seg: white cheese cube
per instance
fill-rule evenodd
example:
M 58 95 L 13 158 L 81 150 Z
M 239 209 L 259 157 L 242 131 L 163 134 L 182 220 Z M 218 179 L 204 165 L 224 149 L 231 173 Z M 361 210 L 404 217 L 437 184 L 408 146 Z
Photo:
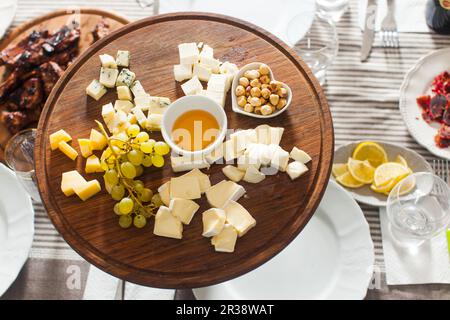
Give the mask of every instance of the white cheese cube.
M 134 104 L 138 107 L 143 111 L 147 111 L 149 109 L 151 102 L 151 96 L 148 94 L 144 94 L 146 95 L 141 95 L 134 98 Z
M 257 142 L 257 138 L 256 131 L 253 129 L 246 129 L 248 130 L 243 130 L 237 131 L 231 134 L 230 135 L 230 140 L 234 140 L 235 147 L 237 152 L 247 149 L 247 148 L 250 144 L 255 143 Z
M 239 70 L 237 66 L 234 64 L 227 61 L 220 66 L 219 71 L 222 74 L 226 75 L 227 80 L 226 85 L 226 93 L 230 89 L 235 75 L 236 75 Z
M 223 209 L 224 209 L 226 216 L 227 223 L 231 225 L 237 230 L 239 237 L 241 237 L 256 225 L 256 220 L 252 216 L 243 206 L 238 203 L 234 201 L 229 201 Z
M 232 160 L 237 158 L 244 153 L 242 152 L 244 151 L 237 151 L 236 148 L 234 141 L 235 140 L 229 139 L 223 143 L 224 149 L 224 160 L 227 162 L 232 161 Z
M 100 70 L 100 75 L 99 82 L 103 85 L 108 88 L 112 88 L 114 87 L 119 73 L 118 69 L 108 68 L 104 68 L 103 66 Z
M 284 131 L 284 128 L 280 127 L 269 127 L 269 130 L 270 144 L 274 144 L 279 145 Z
M 231 225 L 227 224 L 218 235 L 214 236 L 211 240 L 212 245 L 214 245 L 216 251 L 218 252 L 233 253 L 235 249 L 235 245 L 237 240 L 238 231 Z
M 201 81 L 207 81 L 209 80 L 212 73 L 212 69 L 207 66 L 203 64 L 194 64 L 193 71 L 193 76 L 197 76 Z
M 195 95 L 199 93 L 203 88 L 203 87 L 197 76 L 194 76 L 194 77 L 183 84 L 182 83 L 181 87 L 185 95 Z
M 170 212 L 169 208 L 164 206 L 160 206 L 158 210 L 155 217 L 155 221 L 153 233 L 156 235 L 166 237 L 178 239 L 182 239 L 183 227 L 181 221 Z
M 114 58 L 110 55 L 106 54 L 99 55 L 99 57 L 101 62 L 101 66 L 106 68 L 110 68 L 117 69 L 117 64 Z
M 136 107 L 132 109 L 133 114 L 136 116 L 137 121 L 140 125 L 140 126 L 146 128 L 147 118 L 143 112 L 139 107 Z
M 161 130 L 161 126 L 163 115 L 154 113 L 154 114 L 149 113 L 146 124 L 146 128 L 151 131 L 157 131 Z
M 117 66 L 124 67 L 129 67 L 130 61 L 130 52 L 128 51 L 122 50 L 118 50 L 116 56 L 116 62 Z
M 182 176 L 188 176 L 197 178 L 199 183 L 201 193 L 203 194 L 204 193 L 211 187 L 211 183 L 208 175 L 207 175 L 202 172 L 197 168 L 193 169 L 187 173 Z
M 209 91 L 213 91 L 217 92 L 226 93 L 227 81 L 227 76 L 222 74 L 212 74 L 208 82 L 207 86 L 207 90 Z
M 222 170 L 223 174 L 229 179 L 232 181 L 237 182 L 239 182 L 244 176 L 245 172 L 240 170 L 234 166 L 230 165 L 228 165 L 222 168 Z
M 220 233 L 225 225 L 226 217 L 225 211 L 221 209 L 216 208 L 212 208 L 207 210 L 202 213 L 203 231 L 202 236 L 207 237 L 211 237 L 216 235 Z
M 132 99 L 132 97 L 130 89 L 128 86 L 119 86 L 115 89 L 117 89 L 117 93 L 119 101 L 120 100 L 127 100 L 131 101 Z
M 174 216 L 179 218 L 182 223 L 188 225 L 189 225 L 194 215 L 199 208 L 200 207 L 198 204 L 191 200 L 182 199 L 178 198 L 173 198 L 170 202 L 169 209 Z
M 164 205 L 169 206 L 170 204 L 170 180 L 159 187 L 157 190 Z
M 111 102 L 107 104 L 102 106 L 102 111 L 101 113 L 105 123 L 107 124 L 113 122 L 115 118 L 115 110 Z
M 210 164 L 202 157 L 177 156 L 171 156 L 171 163 L 172 169 L 174 172 L 178 172 L 187 171 L 194 169 L 200 169 L 209 168 Z
M 270 144 L 270 126 L 264 124 L 256 127 L 255 130 L 257 134 L 257 142 L 261 144 Z
M 285 172 L 289 159 L 289 153 L 284 150 L 280 148 L 274 154 L 270 166 L 280 171 Z
M 216 59 L 214 59 L 214 52 L 213 48 L 207 45 L 205 45 L 202 50 L 200 54 L 200 63 L 210 68 L 213 73 L 219 73 L 220 69 L 219 70 L 220 65 L 220 61 Z
M 147 95 L 147 94 L 140 81 L 139 80 L 135 80 L 137 81 L 134 81 L 130 88 L 134 96 L 137 97 L 143 95 Z
M 204 95 L 210 98 L 220 105 L 220 106 L 225 107 L 226 95 L 224 92 L 219 92 L 206 90 L 206 92 Z
M 190 64 L 187 65 L 181 64 L 177 65 L 174 65 L 173 68 L 174 77 L 176 81 L 181 82 L 188 79 L 191 79 L 193 75 L 192 65 Z
M 201 193 L 199 181 L 196 177 L 188 176 L 182 176 L 178 177 L 171 178 L 170 183 L 170 199 L 176 198 L 180 198 L 189 200 L 201 198 Z
M 213 58 L 214 56 L 214 49 L 208 45 L 203 45 L 202 49 L 200 53 L 200 59 L 201 61 L 202 57 L 204 58 Z
M 180 61 L 180 64 L 191 65 L 198 62 L 199 60 L 199 50 L 196 44 L 197 43 L 183 43 L 179 45 L 178 45 Z
M 222 180 L 222 181 L 212 186 L 206 192 L 206 197 L 209 203 L 212 207 L 221 208 L 230 200 L 236 201 L 240 198 L 245 194 L 245 189 L 240 185 L 232 181 Z
M 290 156 L 293 160 L 304 163 L 305 164 L 312 160 L 310 156 L 305 152 L 304 151 L 297 148 L 298 147 L 293 147 L 293 148 L 290 153 Z
M 250 158 L 248 154 L 245 154 L 237 158 L 237 165 L 238 169 L 245 172 L 246 171 L 248 167 L 252 166 L 258 169 L 261 167 L 261 163 L 259 159 L 255 158 Z
M 135 73 L 126 68 L 125 68 L 123 69 L 122 69 L 117 77 L 116 83 L 116 86 L 123 86 L 121 85 L 127 86 L 131 86 L 133 83 L 135 79 Z
M 243 178 L 244 181 L 251 183 L 258 183 L 264 180 L 266 176 L 253 166 L 249 166 L 245 172 L 245 174 Z
M 92 80 L 92 82 L 90 83 L 86 89 L 86 94 L 90 96 L 97 101 L 107 92 L 107 89 L 97 80 Z
M 296 179 L 305 173 L 309 170 L 307 166 L 303 163 L 298 161 L 294 161 L 294 162 L 289 163 L 286 170 L 287 173 L 292 180 L 294 180 Z
M 208 163 L 212 164 L 219 161 L 219 160 L 223 158 L 224 152 L 224 148 L 223 143 L 221 144 L 209 154 L 208 153 L 205 157 L 205 159 Z
M 253 163 L 259 163 L 264 166 L 269 165 L 271 161 L 270 150 L 269 150 L 267 145 L 263 144 L 255 143 L 251 143 L 253 144 L 249 144 L 245 152 L 245 153 Z
M 133 103 L 131 101 L 125 100 L 116 100 L 114 106 L 115 110 L 120 110 L 124 112 L 125 114 L 129 114 L 134 107 Z

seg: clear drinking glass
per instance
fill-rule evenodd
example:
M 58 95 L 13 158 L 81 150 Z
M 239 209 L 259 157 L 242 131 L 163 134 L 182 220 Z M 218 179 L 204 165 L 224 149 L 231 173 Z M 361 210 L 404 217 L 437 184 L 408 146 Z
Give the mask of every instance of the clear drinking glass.
M 34 150 L 36 134 L 36 129 L 27 129 L 18 133 L 11 138 L 5 148 L 5 161 L 9 168 L 14 171 L 19 181 L 32 198 L 34 201 L 41 202 L 37 186 L 34 165 Z
M 299 39 L 299 30 L 303 30 L 304 18 L 300 15 L 294 17 L 288 24 L 287 36 L 291 46 L 298 52 L 301 57 L 309 66 L 322 86 L 325 82 L 325 78 L 327 69 L 332 63 L 338 52 L 338 37 L 335 25 L 329 16 L 319 12 L 315 12 L 315 17 L 305 35 Z
M 332 20 L 336 22 L 340 20 L 341 17 L 348 7 L 349 3 L 349 0 L 316 0 L 316 6 L 317 10 L 325 14 L 329 15 L 332 19 Z
M 434 174 L 421 172 L 412 174 L 398 183 L 389 194 L 387 205 L 387 213 L 390 224 L 389 228 L 394 239 L 400 246 L 413 247 L 420 245 L 440 233 L 443 232 L 450 222 L 450 188 L 446 182 Z

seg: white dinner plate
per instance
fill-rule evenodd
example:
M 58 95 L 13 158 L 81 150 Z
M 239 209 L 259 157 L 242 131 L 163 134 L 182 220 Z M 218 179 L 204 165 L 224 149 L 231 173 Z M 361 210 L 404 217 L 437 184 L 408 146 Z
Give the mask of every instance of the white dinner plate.
M 17 0 L 1 0 L 0 3 L 0 39 L 4 36 L 7 30 L 11 24 L 14 18 L 17 8 Z
M 366 295 L 368 286 L 372 277 L 374 258 L 374 248 L 370 233 L 369 226 L 360 208 L 347 192 L 334 181 L 330 181 L 324 196 L 316 212 L 304 229 L 285 249 L 271 260 L 253 271 L 235 279 L 216 285 L 192 290 L 198 300 L 237 299 L 363 299 Z
M 27 259 L 32 243 L 34 231 L 34 212 L 30 198 L 26 192 L 17 180 L 13 172 L 0 163 L 0 297 L 6 291 L 16 278 Z
M 408 72 L 404 80 L 400 90 L 400 96 L 399 107 L 404 121 L 410 133 L 417 142 L 435 155 L 450 160 L 450 148 L 440 148 L 436 146 L 434 138 L 439 128 L 439 124 L 434 122 L 429 124 L 423 120 L 421 113 L 422 109 L 417 105 L 416 98 L 427 93 L 431 86 L 433 80 L 437 75 L 446 70 L 450 70 L 450 47 L 432 52 L 419 60 Z

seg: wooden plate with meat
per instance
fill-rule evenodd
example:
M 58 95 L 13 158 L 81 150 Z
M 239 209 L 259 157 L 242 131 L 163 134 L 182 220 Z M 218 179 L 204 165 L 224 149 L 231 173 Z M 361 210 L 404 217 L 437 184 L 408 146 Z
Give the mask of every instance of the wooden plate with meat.
M 68 65 L 81 53 L 89 47 L 96 40 L 121 27 L 130 21 L 117 14 L 97 9 L 82 8 L 78 10 L 71 9 L 55 11 L 22 24 L 15 29 L 0 42 L 0 160 L 2 160 L 3 150 L 11 135 L 27 127 L 36 127 L 43 106 L 52 88 Z
M 129 24 L 95 43 L 69 67 L 50 94 L 39 122 L 35 152 L 37 180 L 42 200 L 52 221 L 65 240 L 84 258 L 104 271 L 122 279 L 147 286 L 167 288 L 192 288 L 210 285 L 236 277 L 261 265 L 285 248 L 302 230 L 316 210 L 327 186 L 331 168 L 334 146 L 333 128 L 330 111 L 324 93 L 310 70 L 297 54 L 273 35 L 246 22 L 220 15 L 200 13 L 177 13 L 151 17 Z M 166 97 L 175 102 L 189 87 L 174 80 L 174 65 L 180 63 L 178 44 L 186 44 L 196 52 L 198 42 L 214 48 L 214 57 L 222 61 L 232 62 L 241 67 L 256 61 L 268 64 L 277 80 L 285 82 L 292 89 L 292 100 L 290 108 L 275 118 L 260 119 L 233 112 L 231 106 L 231 95 L 229 90 L 224 107 L 229 129 L 249 129 L 265 124 L 285 130 L 280 145 L 285 151 L 297 146 L 311 156 L 306 173 L 294 181 L 282 170 L 267 176 L 259 184 L 244 179 L 237 183 L 247 191 L 238 201 L 256 220 L 254 227 L 238 240 L 232 253 L 217 252 L 217 241 L 212 247 L 211 239 L 203 237 L 202 212 L 214 206 L 212 198 L 191 197 L 200 207 L 188 225 L 183 226 L 182 239 L 167 238 L 157 226 L 160 221 L 149 216 L 145 226 L 124 229 L 117 223 L 131 211 L 124 208 L 120 217 L 113 212 L 114 203 L 103 184 L 103 174 L 85 174 L 85 160 L 81 155 L 73 162 L 59 150 L 51 151 L 49 135 L 63 129 L 72 136 L 72 147 L 79 151 L 77 139 L 88 138 L 92 128 L 98 128 L 94 120 L 102 120 L 102 108 L 110 108 L 119 95 L 115 88 L 94 98 L 86 96 L 86 88 L 96 81 L 95 88 L 99 89 L 100 55 L 105 59 L 100 79 L 105 85 L 112 80 L 109 76 L 116 69 L 111 85 L 128 81 L 133 91 L 136 107 L 131 110 L 139 110 L 137 98 Z M 154 192 L 169 180 L 172 200 L 181 196 L 173 195 L 182 188 L 188 193 L 200 193 L 197 177 L 180 176 L 186 172 L 175 172 L 175 158 L 167 159 L 163 167 L 157 164 L 145 169 L 139 179 Z M 61 174 L 76 169 L 95 188 L 101 186 L 102 190 L 84 202 L 74 195 L 66 197 L 61 190 Z M 119 72 L 112 57 L 109 69 L 105 64 L 109 55 L 113 56 L 121 50 L 128 50 L 131 56 L 128 70 L 124 68 Z M 202 171 L 214 186 L 224 180 L 223 165 L 215 163 Z M 170 220 L 176 225 L 175 233 L 182 224 L 168 212 L 166 207 L 162 224 Z M 137 79 L 151 95 L 139 94 L 133 79 Z M 144 128 L 151 126 L 150 117 L 158 114 L 150 112 L 149 120 L 138 123 Z M 150 137 L 158 141 L 162 139 L 160 132 L 150 131 Z M 208 197 L 208 191 L 222 197 L 219 188 L 205 188 Z M 230 179 L 226 184 L 227 195 L 234 185 Z M 124 110 L 116 108 L 115 116 Z M 92 136 L 91 145 L 98 139 Z M 68 144 L 61 139 L 60 146 Z M 127 160 L 118 156 L 117 161 Z M 250 217 L 244 222 L 249 226 Z M 127 157 L 131 162 L 131 151 Z M 216 74 L 214 79 L 223 78 Z M 83 189 L 88 184 L 82 182 Z

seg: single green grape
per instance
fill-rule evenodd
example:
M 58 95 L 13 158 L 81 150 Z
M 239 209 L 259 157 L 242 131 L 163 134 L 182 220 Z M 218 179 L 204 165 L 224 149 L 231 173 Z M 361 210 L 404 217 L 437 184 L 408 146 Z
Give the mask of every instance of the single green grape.
M 141 164 L 144 156 L 143 152 L 138 150 L 131 150 L 127 155 L 129 162 L 130 162 L 134 165 L 137 166 Z
M 126 161 L 128 162 L 124 162 L 120 165 L 122 173 L 126 178 L 131 179 L 135 178 L 137 173 L 136 174 L 136 169 L 134 165 L 130 162 Z
M 146 218 L 151 218 L 152 216 L 152 210 L 150 208 L 146 207 L 141 207 L 139 210 L 139 214 L 144 216 Z
M 124 186 L 120 184 L 113 186 L 111 190 L 111 196 L 114 200 L 119 201 L 123 198 L 125 194 L 125 190 Z
M 143 228 L 146 224 L 147 223 L 146 219 L 143 215 L 139 214 L 134 217 L 133 223 L 136 228 Z
M 133 186 L 136 192 L 138 192 L 138 193 L 143 191 L 145 187 L 144 188 L 144 183 L 140 180 L 134 180 L 133 182 Z
M 116 185 L 119 181 L 118 175 L 117 171 L 113 169 L 109 169 L 109 170 L 105 172 L 104 176 L 106 181 L 111 185 Z
M 141 143 L 145 142 L 149 140 L 149 136 L 148 133 L 144 132 L 140 132 L 136 137 L 134 141 L 137 143 Z
M 137 136 L 140 132 L 140 126 L 136 124 L 132 124 L 127 128 L 127 132 L 128 136 L 129 136 L 133 138 Z
M 164 166 L 164 159 L 161 155 L 155 154 L 151 157 L 152 162 L 155 167 L 159 168 Z
M 147 141 L 142 143 L 140 146 L 140 150 L 145 153 L 148 154 L 152 153 L 155 144 L 155 140 L 151 139 Z
M 120 132 L 114 137 L 113 144 L 114 145 L 121 149 L 125 148 L 126 144 L 128 140 L 128 137 L 126 133 L 122 132 Z
M 151 201 L 155 207 L 159 207 L 163 205 L 163 202 L 162 201 L 159 193 L 155 193 L 157 194 L 154 194 L 151 200 Z
M 131 226 L 132 222 L 132 217 L 128 215 L 121 215 L 119 219 L 119 225 L 123 228 L 129 228 Z
M 144 167 L 148 167 L 152 166 L 152 160 L 151 156 L 147 155 L 146 155 L 143 157 L 142 164 Z
M 113 210 L 116 215 L 121 215 L 119 208 L 119 202 L 115 204 Z
M 119 202 L 119 210 L 121 214 L 127 214 L 131 213 L 134 207 L 134 203 L 132 199 L 128 197 L 124 198 Z
M 153 197 L 153 193 L 150 189 L 146 188 L 144 188 L 138 195 L 138 199 L 143 202 L 147 202 L 151 201 L 152 197 Z
M 170 152 L 170 148 L 169 147 L 166 143 L 162 141 L 159 141 L 155 143 L 154 148 L 156 154 L 159 155 L 163 156 L 169 153 Z
M 136 177 L 138 177 L 142 175 L 144 171 L 143 167 L 140 165 L 136 166 L 135 167 L 136 173 Z

